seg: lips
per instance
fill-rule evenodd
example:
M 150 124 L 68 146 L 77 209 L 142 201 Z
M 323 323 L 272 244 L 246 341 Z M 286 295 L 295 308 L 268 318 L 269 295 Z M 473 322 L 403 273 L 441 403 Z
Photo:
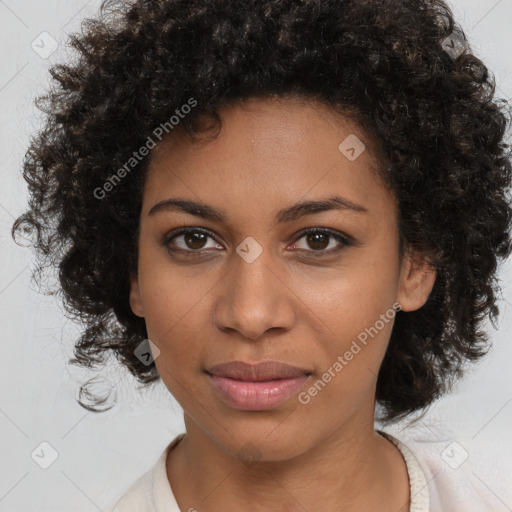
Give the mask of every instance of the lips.
M 211 375 L 243 381 L 259 382 L 295 378 L 312 373 L 305 369 L 289 365 L 276 361 L 266 361 L 255 364 L 251 364 L 240 361 L 232 361 L 213 366 L 206 371 Z
M 226 404 L 237 409 L 255 411 L 262 411 L 276 408 L 285 402 L 309 380 L 311 372 L 307 370 L 275 361 L 267 361 L 256 364 L 251 364 L 240 361 L 233 361 L 213 366 L 206 371 L 212 384 L 218 395 Z

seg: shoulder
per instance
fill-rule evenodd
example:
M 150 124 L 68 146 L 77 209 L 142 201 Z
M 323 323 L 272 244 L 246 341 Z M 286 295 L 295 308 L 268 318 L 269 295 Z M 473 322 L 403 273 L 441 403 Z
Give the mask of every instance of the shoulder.
M 129 512 L 137 510 L 143 510 L 149 512 L 155 512 L 155 507 L 152 492 L 154 485 L 154 467 L 138 479 L 126 492 L 119 500 L 111 511 L 112 512 Z
M 439 432 L 431 431 L 429 435 L 422 435 L 386 428 L 379 430 L 394 438 L 398 443 L 412 454 L 424 473 L 429 496 L 430 512 L 497 512 L 503 504 L 493 490 L 503 481 L 504 476 L 499 467 L 490 468 L 472 447 L 471 441 L 462 439 L 456 440 Z
M 179 512 L 179 510 L 167 477 L 166 466 L 167 453 L 183 438 L 184 432 L 175 437 L 171 443 L 167 446 L 152 468 L 138 478 L 118 501 L 109 512 L 139 512 L 143 510 L 145 512 Z

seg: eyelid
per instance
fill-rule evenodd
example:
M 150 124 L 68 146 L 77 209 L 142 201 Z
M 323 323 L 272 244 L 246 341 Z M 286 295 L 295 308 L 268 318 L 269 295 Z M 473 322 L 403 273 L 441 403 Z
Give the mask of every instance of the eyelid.
M 294 243 L 304 236 L 310 233 L 322 233 L 330 236 L 336 239 L 341 239 L 342 242 L 348 245 L 352 245 L 356 243 L 351 237 L 347 235 L 342 232 L 328 228 L 320 227 L 309 227 L 311 228 L 306 228 L 300 231 L 297 235 L 295 239 Z
M 217 243 L 223 245 L 217 239 L 215 234 L 209 230 L 205 228 L 198 227 L 192 226 L 182 226 L 181 228 L 177 228 L 165 234 L 162 241 L 163 245 L 167 246 L 173 238 L 192 232 L 193 233 L 200 233 L 204 234 L 213 239 Z M 184 252 L 190 252 L 199 253 L 203 249 L 193 250 L 189 250 L 179 248 L 175 250 L 180 250 Z

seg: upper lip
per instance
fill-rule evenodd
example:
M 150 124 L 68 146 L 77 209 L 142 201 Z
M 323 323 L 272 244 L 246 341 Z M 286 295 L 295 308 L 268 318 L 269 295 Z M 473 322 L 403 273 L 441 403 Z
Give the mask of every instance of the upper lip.
M 276 361 L 265 361 L 254 364 L 246 363 L 242 361 L 232 361 L 215 365 L 206 370 L 209 374 L 238 380 L 249 381 L 265 381 L 279 379 L 292 378 L 311 374 L 308 370 L 286 364 Z

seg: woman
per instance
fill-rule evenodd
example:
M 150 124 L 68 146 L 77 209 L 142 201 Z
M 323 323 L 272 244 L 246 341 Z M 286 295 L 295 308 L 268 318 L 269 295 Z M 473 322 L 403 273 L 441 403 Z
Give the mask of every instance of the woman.
M 101 363 L 110 351 L 144 384 L 160 378 L 184 410 L 186 432 L 172 440 L 152 470 L 142 476 L 120 500 L 113 511 L 313 510 L 364 511 L 491 510 L 492 504 L 474 490 L 464 489 L 467 504 L 459 503 L 455 489 L 465 482 L 434 478 L 444 461 L 421 456 L 397 438 L 374 427 L 377 405 L 390 422 L 427 409 L 463 372 L 464 365 L 485 355 L 487 336 L 479 327 L 486 316 L 497 317 L 495 278 L 498 261 L 509 256 L 511 211 L 506 194 L 511 182 L 511 159 L 504 142 L 507 119 L 504 110 L 493 98 L 493 83 L 486 66 L 473 55 L 449 8 L 440 0 L 349 1 L 287 0 L 142 0 L 103 5 L 102 15 L 71 40 L 80 57 L 76 63 L 53 67 L 52 74 L 59 83 L 47 95 L 47 126 L 30 147 L 24 170 L 31 194 L 30 210 L 14 225 L 14 232 L 35 227 L 39 254 L 60 266 L 60 281 L 69 310 L 86 321 L 86 329 L 76 346 L 74 364 Z

